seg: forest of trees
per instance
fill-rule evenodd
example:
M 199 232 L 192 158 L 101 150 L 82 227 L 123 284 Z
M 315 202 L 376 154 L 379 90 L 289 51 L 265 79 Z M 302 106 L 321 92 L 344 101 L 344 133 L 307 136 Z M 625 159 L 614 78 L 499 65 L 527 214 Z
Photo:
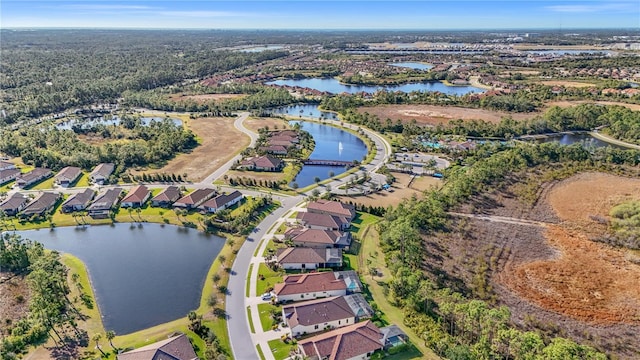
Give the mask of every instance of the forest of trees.
M 40 128 L 26 128 L 16 131 L 0 130 L 0 152 L 5 153 L 11 156 L 21 157 L 26 164 L 58 170 L 66 166 L 76 166 L 88 170 L 99 163 L 104 162 L 114 162 L 120 171 L 133 166 L 139 166 L 151 164 L 160 164 L 180 153 L 197 146 L 195 135 L 189 130 L 184 130 L 182 126 L 177 126 L 169 119 L 152 122 L 148 125 L 144 125 L 134 119 L 128 121 L 125 115 L 122 126 L 113 126 L 97 125 L 89 129 L 75 129 L 83 134 L 94 133 L 109 141 L 99 145 L 91 145 L 80 139 L 76 132 L 54 128 L 44 131 Z

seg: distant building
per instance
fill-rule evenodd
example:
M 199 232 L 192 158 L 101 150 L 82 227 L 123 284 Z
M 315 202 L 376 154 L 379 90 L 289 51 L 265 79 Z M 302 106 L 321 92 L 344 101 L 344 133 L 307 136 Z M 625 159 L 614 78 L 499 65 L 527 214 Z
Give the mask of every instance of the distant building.
M 2 160 L 0 160 L 0 171 L 5 170 L 12 169 L 16 169 L 16 165 L 10 162 Z
M 180 190 L 177 186 L 169 186 L 157 195 L 151 199 L 151 205 L 155 207 L 169 207 L 182 196 Z
M 182 334 L 154 343 L 140 348 L 124 352 L 117 355 L 117 360 L 197 360 L 198 358 L 189 340 L 186 335 Z
M 108 183 L 109 178 L 113 173 L 115 169 L 115 165 L 112 163 L 101 163 L 95 167 L 93 171 L 90 173 L 89 178 L 91 182 L 95 184 L 102 185 Z
M 208 200 L 198 207 L 208 213 L 214 213 L 228 208 L 240 202 L 245 197 L 242 193 L 236 190 L 228 194 L 221 194 L 212 199 Z
M 173 203 L 173 207 L 176 207 L 188 209 L 194 209 L 198 207 L 211 198 L 216 195 L 216 190 L 209 188 L 202 189 L 198 189 L 177 200 L 177 201 Z
M 55 175 L 55 183 L 62 187 L 68 187 L 76 181 L 82 174 L 82 170 L 77 167 L 66 167 L 61 170 Z
M 249 170 L 257 171 L 261 171 L 276 172 L 282 170 L 285 164 L 283 160 L 268 155 L 247 159 L 241 162 L 240 167 Z

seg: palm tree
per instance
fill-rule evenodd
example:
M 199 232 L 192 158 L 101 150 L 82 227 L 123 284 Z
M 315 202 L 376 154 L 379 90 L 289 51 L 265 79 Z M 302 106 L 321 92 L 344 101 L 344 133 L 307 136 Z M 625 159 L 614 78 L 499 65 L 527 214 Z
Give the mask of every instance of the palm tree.
M 134 211 L 136 211 L 139 221 L 142 222 L 141 214 L 142 210 L 143 209 L 139 207 Z
M 110 346 L 115 350 L 113 351 L 117 351 L 116 347 L 113 345 L 112 341 L 115 337 L 116 335 L 115 331 L 111 330 L 110 330 L 106 332 L 106 338 L 108 339 Z
M 99 344 L 100 339 L 101 341 L 102 335 L 99 333 L 97 333 L 92 336 L 92 340 L 96 343 L 96 348 L 100 351 L 103 356 L 106 356 L 105 352 L 102 350 Z
M 129 208 L 128 206 L 127 211 L 132 221 L 134 221 L 133 217 L 132 216 L 133 209 L 130 206 Z

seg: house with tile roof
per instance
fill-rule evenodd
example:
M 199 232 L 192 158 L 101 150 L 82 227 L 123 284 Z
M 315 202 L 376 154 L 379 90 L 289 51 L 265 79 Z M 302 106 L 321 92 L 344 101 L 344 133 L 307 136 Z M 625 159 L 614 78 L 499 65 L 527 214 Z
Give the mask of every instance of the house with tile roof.
M 314 270 L 320 268 L 337 268 L 342 267 L 342 250 L 337 248 L 326 248 L 322 249 L 299 247 L 292 247 L 288 248 L 279 248 L 276 255 L 276 261 L 284 270 Z
M 356 322 L 355 314 L 345 299 L 341 297 L 332 297 L 301 302 L 285 306 L 282 309 L 283 319 L 287 324 L 292 337 L 314 333 L 341 327 L 352 324 Z
M 383 336 L 379 328 L 370 321 L 366 321 L 337 329 L 302 340 L 298 341 L 298 345 L 299 349 L 305 358 L 311 360 L 325 360 L 323 359 L 338 360 L 369 359 L 374 352 L 383 348 L 382 338 Z
M 140 348 L 124 352 L 117 355 L 117 360 L 199 360 L 189 340 L 185 334 L 181 334 L 176 336 L 144 346 Z
M 26 207 L 29 201 L 28 197 L 20 193 L 15 193 L 0 203 L 0 210 L 4 212 L 7 216 L 15 216 Z
M 91 189 L 86 189 L 81 192 L 71 195 L 61 206 L 61 208 L 64 213 L 68 213 L 77 211 L 81 211 L 87 208 L 93 199 L 95 195 L 95 191 Z
M 300 247 L 321 248 L 337 247 L 338 248 L 348 248 L 351 243 L 351 238 L 350 233 L 333 230 L 326 230 L 303 228 L 304 229 L 294 228 L 295 229 L 290 229 L 285 232 L 285 238 L 289 239 L 293 242 L 294 246 Z
M 0 185 L 7 183 L 16 179 L 20 176 L 21 172 L 19 169 L 15 168 L 11 168 L 7 169 L 4 169 L 0 170 Z
M 248 170 L 257 171 L 261 171 L 276 172 L 282 170 L 285 164 L 283 160 L 269 155 L 265 155 L 246 159 L 241 162 L 239 167 Z
M 0 171 L 5 170 L 12 169 L 16 169 L 16 165 L 10 162 L 2 160 L 0 160 Z
M 283 278 L 283 282 L 275 285 L 273 292 L 277 302 L 301 301 L 334 296 L 341 296 L 346 295 L 346 285 L 343 279 L 336 279 L 334 272 L 321 272 L 315 273 L 288 275 Z
M 338 216 L 321 213 L 305 212 L 299 212 L 296 218 L 297 222 L 305 227 L 313 229 L 328 230 L 339 230 L 344 231 L 349 229 L 350 225 L 350 221 L 346 218 L 342 216 Z
M 68 166 L 59 171 L 55 176 L 55 183 L 62 187 L 68 187 L 76 181 L 82 174 L 82 170 L 78 167 Z
M 120 188 L 111 188 L 113 189 L 108 189 L 97 197 L 87 208 L 89 215 L 94 218 L 105 218 L 109 217 L 111 210 L 117 205 L 120 200 L 120 196 L 123 190 Z
M 216 189 L 206 188 L 201 189 L 197 189 L 174 202 L 173 207 L 183 208 L 188 209 L 194 209 L 198 207 L 211 198 L 217 194 Z
M 122 200 L 120 206 L 124 208 L 138 208 L 143 207 L 144 203 L 149 199 L 151 195 L 151 191 L 147 187 L 143 185 L 138 185 L 131 189 L 131 190 Z
M 228 194 L 221 194 L 212 199 L 208 200 L 198 207 L 208 213 L 214 213 L 228 208 L 240 202 L 245 197 L 242 193 L 236 190 Z
M 24 209 L 21 214 L 21 216 L 27 217 L 35 215 L 40 216 L 44 215 L 50 212 L 55 206 L 58 201 L 61 197 L 61 195 L 57 193 L 49 192 L 43 192 L 28 205 Z
M 16 180 L 16 185 L 20 188 L 25 188 L 35 184 L 45 179 L 50 177 L 54 173 L 50 169 L 42 168 L 36 168 L 31 171 L 27 173 L 24 173 L 18 176 Z
M 101 163 L 95 167 L 89 176 L 90 181 L 95 184 L 103 185 L 108 182 L 109 178 L 113 173 L 115 169 L 115 164 L 111 163 Z
M 177 186 L 169 186 L 157 195 L 151 199 L 151 205 L 155 207 L 169 207 L 182 196 L 180 190 Z
M 332 201 L 320 199 L 320 200 L 309 202 L 307 206 L 307 212 L 325 214 L 346 218 L 349 221 L 353 221 L 356 215 L 356 212 L 354 206 L 337 201 Z

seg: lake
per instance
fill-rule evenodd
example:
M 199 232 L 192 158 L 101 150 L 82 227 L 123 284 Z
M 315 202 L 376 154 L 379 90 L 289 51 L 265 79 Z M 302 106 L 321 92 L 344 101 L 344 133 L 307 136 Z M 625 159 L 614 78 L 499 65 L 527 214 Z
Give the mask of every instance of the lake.
M 323 118 L 329 120 L 338 120 L 338 114 L 331 112 L 322 111 L 315 105 L 302 104 L 300 105 L 294 105 L 283 107 L 278 108 L 270 110 L 272 114 L 278 114 L 291 116 L 312 118 L 317 119 Z
M 46 248 L 74 255 L 83 261 L 89 273 L 91 281 L 103 319 L 105 329 L 114 331 L 120 335 L 134 332 L 186 316 L 188 312 L 198 308 L 202 290 L 209 268 L 225 243 L 222 238 L 175 226 L 146 223 L 140 225 L 126 223 L 119 223 L 112 226 L 65 227 L 17 232 L 22 236 L 42 243 Z
M 419 70 L 427 70 L 433 68 L 433 65 L 423 63 L 413 62 L 400 62 L 398 63 L 389 63 L 390 66 L 392 66 L 408 68 Z
M 544 138 L 535 140 L 541 143 L 548 142 L 557 142 L 563 145 L 570 145 L 576 143 L 580 143 L 587 147 L 605 147 L 609 146 L 620 149 L 628 149 L 623 147 L 600 140 L 591 136 L 591 135 L 584 133 L 581 134 L 562 134 L 555 136 L 551 136 Z
M 315 141 L 315 147 L 309 159 L 351 161 L 356 160 L 361 162 L 368 152 L 365 143 L 358 137 L 350 133 L 335 127 L 318 123 L 301 121 L 302 129 L 310 133 Z M 293 181 L 301 188 L 305 187 L 314 183 L 314 178 L 318 177 L 323 180 L 329 178 L 329 172 L 333 172 L 335 176 L 346 171 L 345 167 L 333 166 L 305 165 Z M 299 123 L 296 121 L 290 121 L 291 124 Z
M 95 118 L 88 120 L 83 120 L 73 119 L 63 122 L 56 124 L 56 128 L 60 130 L 72 130 L 73 126 L 78 125 L 82 128 L 86 129 L 96 125 L 103 125 L 107 126 L 111 125 L 116 126 L 120 124 L 121 120 L 118 116 L 114 116 L 106 120 L 104 117 Z M 143 117 L 140 118 L 142 126 L 149 126 L 153 122 L 161 122 L 166 118 L 158 117 Z M 182 122 L 180 119 L 170 118 L 176 126 L 181 126 Z
M 400 85 L 377 86 L 365 85 L 350 85 L 340 83 L 337 79 L 331 78 L 308 78 L 306 79 L 291 79 L 271 81 L 266 83 L 267 85 L 288 86 L 294 86 L 313 89 L 324 92 L 336 94 L 345 93 L 353 94 L 362 92 L 367 93 L 374 93 L 381 90 L 392 91 L 399 91 L 407 93 L 415 91 L 425 92 L 428 91 L 436 91 L 451 95 L 463 95 L 471 93 L 480 93 L 486 90 L 471 86 L 448 86 L 440 82 L 411 83 Z

